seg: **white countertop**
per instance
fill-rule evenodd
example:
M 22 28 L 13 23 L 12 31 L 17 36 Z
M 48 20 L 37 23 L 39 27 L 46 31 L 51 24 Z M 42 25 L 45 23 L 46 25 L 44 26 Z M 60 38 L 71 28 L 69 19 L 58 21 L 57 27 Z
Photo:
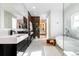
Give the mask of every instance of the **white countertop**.
M 16 44 L 17 42 L 16 38 L 17 40 L 17 37 L 8 35 L 6 36 L 0 36 L 0 44 Z
M 29 34 L 24 34 L 17 36 L 17 43 L 18 43 L 22 41 L 29 36 L 27 35 Z
M 12 35 L 0 36 L 0 44 L 16 44 L 20 42 L 29 36 L 27 35 L 29 34 L 14 34 L 16 35 Z

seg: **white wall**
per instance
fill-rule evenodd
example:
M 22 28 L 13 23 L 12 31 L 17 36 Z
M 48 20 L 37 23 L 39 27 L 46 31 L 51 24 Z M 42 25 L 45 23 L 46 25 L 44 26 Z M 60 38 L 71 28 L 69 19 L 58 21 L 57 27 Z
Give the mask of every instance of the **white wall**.
M 41 19 L 48 17 L 46 18 L 48 19 L 46 19 L 48 24 L 47 25 L 47 38 L 51 38 L 58 35 L 63 35 L 63 4 L 58 4 L 61 6 L 58 6 L 59 10 L 55 9 L 50 10 L 48 13 L 49 14 L 43 15 L 41 15 Z
M 66 33 L 65 28 L 67 28 L 69 30 L 70 34 L 71 35 L 75 37 L 78 37 L 79 39 L 79 29 L 75 30 L 72 30 L 71 27 L 71 16 L 76 13 L 79 12 L 79 4 L 76 3 L 75 5 L 73 2 L 73 4 L 69 6 L 69 7 L 64 10 L 64 30 Z M 65 8 L 65 3 L 64 6 Z
M 4 28 L 12 28 L 12 14 L 6 11 L 4 11 Z
M 51 30 L 50 26 L 51 27 L 50 19 L 51 21 L 51 11 L 48 12 L 47 24 L 47 38 L 50 38 L 51 36 L 50 32 L 51 33 L 50 29 Z
M 1 28 L 1 12 L 0 12 L 0 28 Z M 1 11 L 1 10 L 0 10 Z
M 0 6 L 0 29 L 1 27 L 1 4 Z
M 0 28 L 4 28 L 4 10 L 2 6 L 0 4 Z
M 50 37 L 58 36 L 56 35 L 62 35 L 63 33 L 63 4 L 59 4 L 58 9 L 59 7 L 59 10 L 55 9 L 52 9 L 51 11 L 49 25 L 50 23 L 50 30 L 49 28 L 50 31 L 50 35 L 49 33 Z

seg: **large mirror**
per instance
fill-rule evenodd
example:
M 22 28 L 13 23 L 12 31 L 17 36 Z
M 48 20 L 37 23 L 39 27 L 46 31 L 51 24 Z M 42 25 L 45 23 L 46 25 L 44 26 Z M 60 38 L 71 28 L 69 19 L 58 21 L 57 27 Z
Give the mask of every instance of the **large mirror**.
M 8 31 L 12 30 L 17 31 L 27 31 L 27 23 L 28 15 L 28 11 L 21 2 L 20 4 L 14 3 L 12 4 L 8 3 L 10 4 L 4 3 L 2 4 L 0 4 L 0 29 L 4 30 L 4 29 Z M 17 6 L 16 7 L 16 5 L 17 5 Z

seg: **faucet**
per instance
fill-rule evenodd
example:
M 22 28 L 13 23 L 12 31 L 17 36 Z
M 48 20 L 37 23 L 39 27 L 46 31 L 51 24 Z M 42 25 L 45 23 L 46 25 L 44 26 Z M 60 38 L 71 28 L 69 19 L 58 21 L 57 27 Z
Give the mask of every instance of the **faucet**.
M 16 33 L 16 31 L 12 30 L 10 30 L 10 35 L 12 35 Z

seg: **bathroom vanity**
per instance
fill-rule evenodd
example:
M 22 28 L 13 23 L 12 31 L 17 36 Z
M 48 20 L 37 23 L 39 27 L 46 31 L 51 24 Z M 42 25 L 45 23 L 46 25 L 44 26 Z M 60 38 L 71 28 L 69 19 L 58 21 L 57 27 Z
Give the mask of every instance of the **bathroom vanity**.
M 17 43 L 16 37 L 15 36 L 11 36 L 10 35 L 6 36 L 0 36 L 0 56 L 16 56 Z
M 29 34 L 16 34 L 14 35 L 10 35 L 4 36 L 0 36 L 0 56 L 16 56 L 17 54 L 17 50 L 20 51 L 17 49 L 20 49 L 22 45 L 24 46 L 23 44 L 25 43 L 26 45 L 28 44 L 24 41 L 27 41 L 28 35 Z M 24 43 L 22 44 L 21 43 L 22 41 Z M 20 44 L 20 47 L 19 45 Z

